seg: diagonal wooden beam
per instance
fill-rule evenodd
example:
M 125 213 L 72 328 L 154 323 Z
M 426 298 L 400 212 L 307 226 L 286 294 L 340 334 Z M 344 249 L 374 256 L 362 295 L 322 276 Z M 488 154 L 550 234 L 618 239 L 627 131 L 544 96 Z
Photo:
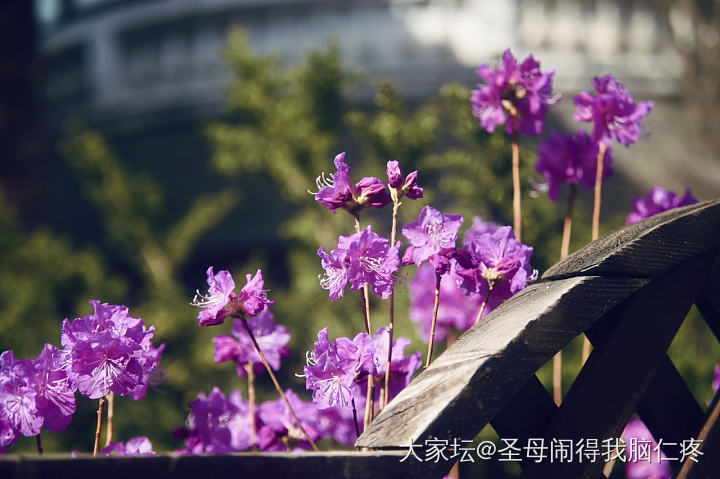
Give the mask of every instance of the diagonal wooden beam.
M 555 279 L 580 275 L 621 276 L 653 278 L 664 274 L 670 269 L 698 254 L 720 247 L 720 200 L 714 200 L 668 211 L 634 224 L 623 227 L 608 234 L 591 243 L 550 268 L 543 275 L 543 279 Z
M 473 438 L 505 405 L 523 386 L 536 370 L 571 340 L 645 284 L 648 280 L 628 278 L 574 277 L 530 286 L 502 305 L 465 333 L 441 355 L 386 407 L 357 441 L 358 446 L 374 448 L 396 448 L 431 437 L 450 440 Z
M 600 341 L 570 389 L 553 422 L 543 435 L 549 442 L 552 438 L 577 440 L 588 438 L 601 440 L 618 437 L 640 400 L 665 356 L 666 351 L 695 299 L 707 275 L 708 257 L 699 257 L 653 280 L 595 325 L 595 333 L 608 339 Z M 527 464 L 521 477 L 525 479 L 557 478 L 595 478 L 604 466 L 603 462 L 546 462 Z M 599 333 L 605 325 L 609 326 L 607 335 Z

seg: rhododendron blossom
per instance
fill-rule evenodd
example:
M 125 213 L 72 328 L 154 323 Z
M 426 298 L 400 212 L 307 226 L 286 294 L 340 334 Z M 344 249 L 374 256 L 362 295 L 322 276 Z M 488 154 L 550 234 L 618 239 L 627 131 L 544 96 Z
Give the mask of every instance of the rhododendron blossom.
M 366 177 L 360 180 L 357 184 L 353 185 L 350 179 L 348 166 L 345 162 L 345 152 L 337 155 L 334 160 L 336 171 L 329 179 L 324 173 L 317 178 L 318 192 L 314 193 L 315 200 L 335 212 L 339 209 L 343 209 L 356 216 L 362 210 L 370 206 L 380 208 L 391 202 L 390 194 L 385 184 L 376 177 Z
M 641 122 L 649 113 L 653 107 L 653 102 L 644 102 L 636 103 L 623 84 L 615 80 L 613 76 L 608 75 L 601 78 L 595 77 L 592 82 L 596 92 L 595 96 L 586 92 L 582 92 L 574 98 L 574 103 L 577 108 L 575 119 L 582 122 L 593 122 L 592 139 L 596 142 L 601 142 L 608 145 L 612 140 L 627 146 L 638 141 L 641 130 Z
M 578 184 L 589 190 L 594 187 L 596 179 L 597 161 L 599 146 L 585 131 L 581 130 L 574 135 L 564 135 L 557 132 L 552 132 L 549 138 L 541 143 L 538 149 L 538 160 L 535 167 L 538 172 L 544 175 L 548 185 L 548 195 L 551 201 L 558 201 L 561 185 L 566 184 Z M 603 181 L 613 175 L 611 150 L 608 146 L 603 158 Z
M 207 269 L 207 281 L 210 289 L 205 296 L 198 291 L 191 305 L 204 309 L 198 314 L 198 325 L 203 326 L 221 325 L 227 315 L 238 317 L 243 315 L 252 317 L 276 303 L 267 299 L 262 272 L 259 268 L 255 275 L 246 274 L 246 284 L 238 294 L 234 293 L 235 283 L 228 270 L 223 270 L 215 274 L 212 266 Z
M 480 123 L 481 127 L 492 133 L 498 125 L 506 124 L 506 133 L 511 134 L 519 132 L 531 135 L 539 135 L 542 131 L 549 106 L 556 102 L 558 98 L 552 94 L 552 78 L 555 70 L 543 73 L 540 69 L 540 64 L 530 55 L 520 65 L 508 48 L 503 54 L 501 64 L 494 68 L 484 64 L 477 69 L 476 73 L 485 83 L 478 86 L 478 90 L 473 90 L 470 101 L 474 115 Z
M 634 210 L 627 216 L 626 224 L 632 224 L 668 210 L 685 206 L 696 204 L 698 201 L 692 194 L 689 189 L 686 189 L 685 194 L 681 197 L 672 192 L 659 187 L 651 187 L 647 196 L 643 197 L 638 197 L 633 200 L 633 204 Z
M 461 279 L 459 284 L 465 294 L 479 294 L 487 303 L 483 313 L 483 317 L 504 301 L 534 281 L 537 277 L 537 271 L 530 266 L 530 258 L 534 249 L 517 241 L 511 226 L 504 226 L 493 230 L 487 227 L 487 233 L 473 235 L 470 240 L 465 246 L 468 255 L 464 261 L 458 261 L 455 270 L 457 274 Z
M 91 301 L 95 313 L 70 321 L 65 319 L 62 326 L 61 342 L 68 355 L 70 364 L 67 375 L 77 386 L 80 393 L 93 399 L 98 399 L 112 392 L 122 395 L 132 395 L 137 399 L 144 396 L 150 376 L 157 367 L 164 345 L 156 348 L 151 343 L 155 327 L 146 328 L 142 319 L 131 317 L 127 307 Z

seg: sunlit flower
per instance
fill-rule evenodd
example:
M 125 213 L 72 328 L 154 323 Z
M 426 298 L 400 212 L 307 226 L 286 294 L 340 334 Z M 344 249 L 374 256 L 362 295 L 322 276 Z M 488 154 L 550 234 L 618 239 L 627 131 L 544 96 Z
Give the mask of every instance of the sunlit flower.
M 692 194 L 689 189 L 686 189 L 685 194 L 681 197 L 672 192 L 659 187 L 651 187 L 646 197 L 638 197 L 633 200 L 634 210 L 627 216 L 626 224 L 632 224 L 668 210 L 689 205 L 696 204 L 698 201 Z
M 574 102 L 577 109 L 575 120 L 585 122 L 593 122 L 592 139 L 597 142 L 602 142 L 609 145 L 610 141 L 615 141 L 626 146 L 636 142 L 639 138 L 641 130 L 641 120 L 647 116 L 653 107 L 653 102 L 641 102 L 637 105 L 622 83 L 616 81 L 611 74 L 601 78 L 595 77 L 592 82 L 596 92 L 595 96 L 586 92 L 582 92 L 574 98 Z
M 511 134 L 519 132 L 531 135 L 539 135 L 543 129 L 546 114 L 550 105 L 556 102 L 557 98 L 552 94 L 552 78 L 555 71 L 541 72 L 539 63 L 530 55 L 520 65 L 508 48 L 503 54 L 501 64 L 494 68 L 484 64 L 475 71 L 485 84 L 478 85 L 478 89 L 472 91 L 471 100 L 473 114 L 479 121 L 481 126 L 489 132 L 493 132 L 498 125 L 505 124 L 507 133 Z

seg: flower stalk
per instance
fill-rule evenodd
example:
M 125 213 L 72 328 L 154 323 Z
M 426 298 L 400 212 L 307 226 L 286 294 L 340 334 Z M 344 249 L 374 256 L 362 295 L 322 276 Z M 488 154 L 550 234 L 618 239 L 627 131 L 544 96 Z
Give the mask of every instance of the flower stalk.
M 112 440 L 113 432 L 114 406 L 114 394 L 111 390 L 106 396 L 107 400 L 107 423 L 106 436 L 105 447 L 109 446 Z
M 522 240 L 522 228 L 521 205 L 521 187 L 520 180 L 519 157 L 519 148 L 517 128 L 513 128 L 513 132 L 511 136 L 512 165 L 513 187 L 513 226 L 516 238 L 520 243 Z
M 573 183 L 569 185 L 567 210 L 564 222 L 561 246 L 561 260 L 565 259 L 568 255 L 571 236 L 573 210 L 577 186 Z M 553 371 L 552 375 L 553 381 L 553 398 L 558 407 L 562 401 L 562 349 L 553 357 Z
M 394 287 L 389 299 L 388 346 L 387 368 L 384 379 L 384 384 L 381 408 L 388 404 L 389 400 L 389 384 L 392 359 L 392 352 L 394 325 Z M 401 204 L 397 195 L 396 190 L 392 190 L 391 194 L 393 199 L 393 205 L 392 220 L 390 244 L 391 248 L 395 246 L 397 231 L 397 215 L 400 204 Z
M 477 316 L 475 322 L 476 325 L 481 319 L 488 303 L 494 287 L 495 283 L 493 282 L 488 282 L 488 291 L 484 299 Z
M 374 395 L 375 387 L 373 375 L 367 375 L 367 388 L 366 405 L 364 415 L 364 428 L 366 429 L 372 421 L 374 417 Z M 365 323 L 365 330 L 368 335 L 372 335 L 372 331 L 370 319 L 369 290 L 367 283 L 360 291 L 363 307 L 363 312 Z M 356 233 L 360 233 L 361 229 L 358 214 L 353 214 Z
M 607 149 L 606 143 L 601 141 L 599 144 L 599 150 L 597 160 L 597 166 L 594 193 L 594 202 L 592 224 L 592 241 L 595 241 L 599 236 L 599 223 L 601 207 L 602 179 L 605 153 Z M 584 364 L 590 355 L 591 347 L 590 342 L 586 336 L 583 341 L 582 356 L 582 363 Z
M 99 402 L 97 413 L 97 421 L 95 435 L 93 451 L 93 456 L 97 456 L 99 449 L 100 438 L 102 429 L 102 416 L 104 411 L 105 401 L 105 397 L 100 397 Z
M 299 428 L 312 447 L 314 451 L 319 452 L 318 447 L 309 435 L 299 420 L 281 387 L 257 341 L 245 317 L 241 316 L 240 318 L 244 327 L 251 339 L 255 348 L 271 378 L 272 381 L 276 389 L 284 401 Z
M 436 273 L 436 281 L 435 296 L 433 310 L 433 314 L 431 326 L 431 330 L 429 342 L 428 347 L 428 351 L 425 366 L 423 367 L 428 368 L 430 364 L 432 356 L 434 340 L 435 333 L 440 299 L 440 291 L 441 275 Z

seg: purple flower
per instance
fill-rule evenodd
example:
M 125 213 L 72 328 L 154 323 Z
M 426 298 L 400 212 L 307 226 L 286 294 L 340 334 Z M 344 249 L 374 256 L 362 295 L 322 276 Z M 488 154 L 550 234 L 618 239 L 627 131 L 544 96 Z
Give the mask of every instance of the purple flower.
M 142 319 L 131 317 L 127 307 L 107 304 L 96 301 L 89 301 L 95 310 L 93 314 L 72 321 L 64 320 L 61 341 L 70 359 L 69 379 L 76 383 L 80 393 L 93 399 L 98 399 L 112 391 L 120 395 L 132 395 L 137 398 L 144 396 L 147 382 L 157 366 L 163 347 L 154 348 L 151 343 L 155 327 L 145 328 Z
M 347 237 L 341 235 L 338 239 L 338 247 L 329 254 L 322 248 L 318 250 L 325 272 L 325 276 L 319 276 L 322 288 L 330 290 L 330 298 L 336 301 L 338 297 L 342 297 L 345 285 L 350 282 L 351 288 L 356 290 L 370 284 L 374 293 L 386 299 L 391 295 L 395 281 L 394 274 L 400 265 L 398 250 L 400 246 L 399 241 L 392 249 L 388 240 L 373 232 L 370 224 L 365 230 Z
M 248 402 L 243 399 L 239 391 L 235 390 L 226 398 L 219 388 L 214 387 L 208 396 L 200 392 L 197 400 L 189 403 L 192 412 L 187 419 L 185 427 L 176 431 L 176 435 L 186 440 L 186 451 L 194 454 L 207 453 L 226 453 L 246 450 L 251 447 L 251 421 Z
M 141 436 L 130 439 L 126 443 L 118 442 L 112 442 L 100 452 L 101 455 L 110 455 L 114 453 L 118 455 L 153 455 L 157 454 L 152 449 L 152 445 L 149 439 L 145 436 Z
M 622 436 L 628 447 L 628 453 L 626 471 L 626 476 L 630 479 L 671 479 L 671 474 L 670 469 L 666 457 L 658 447 L 652 435 L 645 425 L 640 419 L 634 418 L 628 422 Z M 644 449 L 647 451 L 647 455 L 641 457 L 631 451 L 640 451 Z M 631 447 L 631 443 L 635 443 L 636 447 Z M 650 441 L 649 445 L 643 441 Z
M 243 311 L 250 316 L 255 316 L 262 311 L 276 303 L 267 299 L 266 290 L 263 289 L 264 283 L 261 270 L 259 268 L 253 278 L 250 274 L 245 275 L 247 283 L 242 289 L 237 297 L 237 301 L 241 306 Z
M 402 174 L 398 161 L 388 161 L 387 165 L 388 185 L 397 197 L 398 200 L 404 196 L 412 200 L 418 199 L 423 197 L 423 189 L 417 186 L 417 171 L 414 171 L 409 174 L 403 183 Z
M 68 359 L 67 354 L 47 343 L 40 355 L 34 359 L 16 360 L 13 351 L 6 351 L 0 357 L 0 447 L 12 445 L 21 435 L 32 436 L 39 434 L 42 427 L 54 431 L 65 430 L 69 424 L 76 405 L 75 393 L 76 388 L 73 382 L 67 377 Z
M 232 332 L 233 336 L 227 335 L 219 335 L 214 338 L 215 348 L 215 362 L 233 361 L 237 363 L 237 375 L 246 376 L 247 372 L 244 366 L 249 363 L 254 364 L 254 371 L 259 374 L 265 371 L 262 361 L 254 346 L 250 337 L 242 324 L 242 319 L 233 321 Z M 257 342 L 271 367 L 275 370 L 280 368 L 281 359 L 289 355 L 289 351 L 286 346 L 290 339 L 290 334 L 284 326 L 275 324 L 273 315 L 268 309 L 248 320 L 248 324 Z
M 314 193 L 315 200 L 335 212 L 339 209 L 344 209 L 355 216 L 363 209 L 370 206 L 380 208 L 391 202 L 390 195 L 385 184 L 376 177 L 365 177 L 353 186 L 349 176 L 349 168 L 345 162 L 345 151 L 335 156 L 334 163 L 337 171 L 332 176 L 330 180 L 324 173 L 317 178 L 318 193 Z
M 435 335 L 435 341 L 444 341 L 451 327 L 462 332 L 470 328 L 474 323 L 482 302 L 482 297 L 476 294 L 464 295 L 457 283 L 461 280 L 451 269 L 451 273 L 442 277 L 440 287 L 440 302 L 438 311 Z M 425 342 L 429 342 L 434 304 L 434 293 L 436 278 L 433 268 L 427 265 L 423 265 L 419 268 L 409 285 L 410 301 L 409 315 L 411 320 L 419 325 L 419 334 Z
M 261 270 L 259 268 L 254 277 L 250 273 L 246 275 L 247 284 L 242 288 L 239 294 L 234 293 L 235 282 L 227 270 L 223 270 L 214 275 L 212 265 L 207 271 L 207 280 L 210 288 L 207 296 L 197 292 L 192 304 L 203 309 L 198 316 L 198 322 L 200 326 L 208 326 L 222 324 L 227 315 L 238 316 L 243 314 L 254 316 L 276 303 L 267 299 L 267 292 L 263 289 L 264 283 Z
M 422 363 L 420 351 L 406 356 L 404 354 L 405 348 L 410 344 L 410 340 L 404 337 L 399 337 L 393 342 L 391 368 L 390 371 L 390 389 L 389 400 L 393 398 L 410 383 L 414 374 Z M 388 327 L 380 327 L 373 336 L 372 340 L 374 347 L 374 360 L 377 365 L 377 374 L 374 375 L 379 379 L 384 377 L 387 370 L 388 344 Z M 376 391 L 379 397 L 379 387 Z
M 406 251 L 402 260 L 402 265 L 414 264 L 418 266 L 430 259 L 434 266 L 439 265 L 436 269 L 437 274 L 443 274 L 449 270 L 449 258 L 455 251 L 455 246 L 458 231 L 464 219 L 461 215 L 444 215 L 429 205 L 424 207 L 419 216 L 418 221 L 410 223 L 404 226 L 402 231 L 411 244 Z M 443 257 L 446 261 L 442 261 L 439 257 Z
M 46 344 L 39 356 L 33 360 L 33 364 L 38 391 L 36 402 L 39 414 L 44 418 L 43 427 L 52 431 L 61 431 L 67 428 L 75 411 L 77 402 L 75 396 L 76 386 L 69 378 L 67 372 L 70 362 L 68 353 L 50 344 Z
M 463 238 L 463 245 L 466 246 L 471 242 L 476 240 L 483 235 L 487 234 L 491 234 L 498 230 L 501 226 L 500 224 L 493 222 L 484 222 L 480 217 L 474 217 L 472 225 L 466 232 Z
M 535 166 L 536 170 L 544 175 L 549 187 L 548 196 L 553 201 L 557 201 L 562 183 L 573 184 L 579 184 L 586 189 L 592 189 L 595 184 L 599 146 L 585 131 L 579 130 L 576 135 L 564 135 L 557 132 L 552 132 L 549 139 L 542 142 L 538 150 L 538 160 Z M 611 166 L 612 158 L 609 147 L 603 157 L 603 181 L 614 173 Z
M 550 105 L 556 102 L 556 98 L 552 93 L 552 79 L 554 71 L 542 73 L 538 62 L 530 55 L 519 66 L 509 48 L 503 53 L 502 62 L 496 69 L 484 64 L 475 71 L 485 84 L 472 91 L 471 100 L 473 114 L 479 121 L 481 126 L 489 132 L 494 132 L 496 126 L 506 123 L 506 130 L 508 134 L 519 132 L 538 136 L 543 130 L 545 116 Z
M 261 451 L 286 451 L 289 445 L 293 450 L 309 450 L 311 447 L 309 442 L 297 425 L 284 400 L 280 399 L 263 403 L 258 407 L 258 415 L 263 424 L 258 431 L 258 445 Z M 304 401 L 289 388 L 284 392 L 290 404 L 304 428 L 313 441 L 319 440 L 321 436 L 319 428 L 319 410 L 313 403 Z
M 308 355 L 307 365 L 304 369 L 306 380 L 306 389 L 313 391 L 313 402 L 321 409 L 332 407 L 351 408 L 356 376 L 361 373 L 377 375 L 377 366 L 374 361 L 375 357 L 374 344 L 371 338 L 365 333 L 358 334 L 353 340 L 343 337 L 338 338 L 334 341 L 329 341 L 327 327 L 318 332 L 318 340 L 314 345 L 314 351 Z
M 332 407 L 318 410 L 318 416 L 317 429 L 321 437 L 328 438 L 332 438 L 339 443 L 349 446 L 353 445 L 357 439 L 352 410 L 339 407 Z M 363 428 L 362 421 L 358 421 L 358 427 L 362 433 Z
M 713 380 L 712 382 L 712 386 L 714 391 L 718 391 L 719 388 L 720 390 L 720 365 L 716 365 L 715 367 Z
M 646 197 L 638 197 L 633 200 L 634 210 L 627 216 L 626 224 L 632 224 L 668 210 L 689 205 L 696 204 L 698 201 L 692 194 L 689 189 L 686 189 L 684 196 L 680 197 L 674 193 L 659 187 L 651 187 Z
M 626 146 L 636 142 L 639 138 L 641 127 L 641 120 L 648 115 L 653 106 L 653 102 L 643 102 L 636 104 L 632 97 L 625 89 L 622 83 L 616 81 L 610 74 L 602 78 L 595 77 L 592 82 L 597 94 L 594 96 L 584 91 L 575 97 L 574 102 L 578 110 L 574 116 L 577 121 L 594 122 L 592 138 L 595 142 L 609 143 L 615 141 Z
M 10 446 L 18 440 L 20 434 L 27 436 L 34 436 L 40 433 L 44 419 L 38 408 L 38 397 L 40 393 L 36 379 L 33 361 L 29 359 L 16 360 L 13 350 L 3 352 L 0 356 L 0 446 Z
M 198 316 L 198 321 L 200 326 L 208 326 L 222 324 L 228 312 L 225 307 L 228 303 L 235 295 L 233 291 L 235 287 L 235 283 L 229 271 L 223 270 L 214 275 L 212 266 L 206 271 L 209 290 L 208 295 L 202 295 L 198 290 L 192 304 L 203 309 Z
M 505 226 L 488 233 L 476 235 L 466 244 L 467 251 L 469 255 L 468 264 L 457 263 L 455 270 L 460 279 L 460 287 L 465 294 L 478 294 L 488 302 L 483 315 L 484 316 L 494 309 L 501 303 L 534 281 L 537 277 L 537 272 L 532 269 L 529 261 L 534 249 L 517 241 L 511 226 Z
M 340 248 L 333 249 L 329 255 L 323 248 L 319 248 L 317 253 L 321 260 L 322 267 L 325 271 L 325 275 L 319 275 L 318 278 L 323 289 L 329 290 L 329 295 L 332 300 L 335 301 L 344 296 L 344 290 L 348 280 L 348 273 L 349 259 L 347 250 Z

